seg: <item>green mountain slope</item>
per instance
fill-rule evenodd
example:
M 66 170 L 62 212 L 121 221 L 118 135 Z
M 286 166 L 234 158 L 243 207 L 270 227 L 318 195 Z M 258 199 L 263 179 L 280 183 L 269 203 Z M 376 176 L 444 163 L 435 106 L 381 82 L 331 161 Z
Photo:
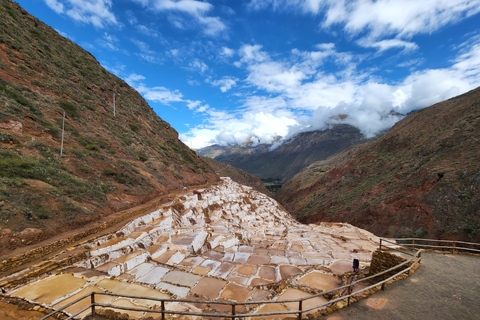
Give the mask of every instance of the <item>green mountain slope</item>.
M 178 134 L 170 125 L 158 117 L 142 97 L 122 80 L 103 69 L 92 55 L 62 36 L 11 1 L 0 0 L 0 248 L 0 252 L 43 239 L 57 233 L 101 218 L 113 212 L 136 205 L 185 186 L 212 182 L 218 179 L 213 170 L 194 152 L 178 140 Z M 64 111 L 66 115 L 62 158 L 60 156 L 62 141 L 62 124 Z M 115 92 L 116 115 L 113 114 L 113 96 Z
M 302 222 L 334 221 L 348 222 L 383 236 L 413 236 L 446 237 L 480 241 L 480 87 L 467 93 L 411 114 L 391 128 L 382 138 L 345 152 L 327 161 L 315 163 L 285 184 L 275 198 Z

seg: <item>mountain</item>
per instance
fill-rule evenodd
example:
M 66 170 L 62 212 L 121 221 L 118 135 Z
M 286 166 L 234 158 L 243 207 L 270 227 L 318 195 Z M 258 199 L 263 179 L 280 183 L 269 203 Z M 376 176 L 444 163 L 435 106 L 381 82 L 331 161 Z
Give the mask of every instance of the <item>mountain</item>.
M 221 162 L 215 160 L 207 157 L 201 157 L 211 168 L 215 170 L 216 174 L 221 177 L 230 177 L 234 181 L 243 185 L 249 186 L 258 191 L 266 195 L 271 197 L 273 196 L 265 187 L 262 181 L 257 177 L 246 172 L 242 170 Z
M 273 144 L 260 144 L 255 146 L 246 144 L 244 145 L 230 145 L 226 146 L 214 145 L 206 147 L 196 150 L 199 155 L 202 156 L 214 159 L 220 159 L 226 161 L 229 159 L 250 155 L 268 152 L 272 145 Z
M 307 223 L 322 221 L 344 221 L 366 229 L 378 235 L 391 237 L 408 236 L 417 236 L 464 239 L 480 241 L 480 87 L 467 93 L 413 113 L 397 123 L 382 137 L 377 140 L 348 150 L 326 161 L 315 163 L 286 183 L 276 197 L 285 207 L 301 221 Z
M 286 181 L 315 161 L 323 160 L 353 145 L 368 141 L 358 129 L 351 125 L 335 125 L 330 129 L 319 131 L 304 132 L 285 142 L 277 148 L 272 151 L 266 150 L 245 155 L 237 154 L 236 155 L 226 154 L 218 155 L 214 159 L 229 164 L 264 179 L 277 179 Z
M 185 186 L 204 184 L 219 180 L 216 174 L 200 157 L 181 142 L 176 131 L 167 123 L 158 117 L 142 97 L 122 80 L 106 71 L 91 54 L 62 36 L 11 1 L 0 0 L 0 248 L 0 252 L 44 239 L 60 232 L 100 219 L 114 212 L 136 205 Z M 64 137 L 62 131 L 64 113 L 65 114 Z M 115 115 L 113 107 L 115 93 Z

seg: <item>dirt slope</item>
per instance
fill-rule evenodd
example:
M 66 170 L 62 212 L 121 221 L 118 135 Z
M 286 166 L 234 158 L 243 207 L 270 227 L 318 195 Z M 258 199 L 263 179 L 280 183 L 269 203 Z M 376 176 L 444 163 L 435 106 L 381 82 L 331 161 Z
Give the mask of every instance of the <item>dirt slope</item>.
M 91 54 L 62 36 L 9 0 L 0 0 L 0 253 L 50 237 L 60 230 L 64 231 L 99 219 L 114 212 L 140 204 L 158 196 L 183 187 L 217 181 L 218 177 L 199 156 L 180 141 L 177 132 L 167 123 L 158 117 L 142 97 L 122 80 L 106 71 Z M 66 115 L 62 158 L 60 156 L 62 141 L 62 125 L 64 111 Z M 113 114 L 113 93 L 117 112 Z

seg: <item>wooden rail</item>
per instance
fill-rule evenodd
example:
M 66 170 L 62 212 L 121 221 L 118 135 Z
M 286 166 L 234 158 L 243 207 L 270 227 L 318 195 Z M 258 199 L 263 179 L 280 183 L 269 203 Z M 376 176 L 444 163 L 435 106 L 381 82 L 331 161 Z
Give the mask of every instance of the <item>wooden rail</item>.
M 261 317 L 265 316 L 280 315 L 297 314 L 298 319 L 302 319 L 302 314 L 316 309 L 330 306 L 340 301 L 346 300 L 349 306 L 352 297 L 371 289 L 378 288 L 384 289 L 386 283 L 398 276 L 408 272 L 421 262 L 421 249 L 411 255 L 412 257 L 404 262 L 389 269 L 376 274 L 330 290 L 306 297 L 297 299 L 276 300 L 241 302 L 214 301 L 204 300 L 176 299 L 162 299 L 140 296 L 121 295 L 112 293 L 102 292 L 94 292 L 87 294 L 72 302 L 56 310 L 40 319 L 44 320 L 53 315 L 85 299 L 90 298 L 90 304 L 83 309 L 67 318 L 72 319 L 90 308 L 93 316 L 96 311 L 96 307 L 99 307 L 141 312 L 158 313 L 162 315 L 163 320 L 166 314 L 189 315 L 196 316 L 229 318 L 233 319 L 238 318 Z M 107 295 L 142 300 L 147 300 L 160 302 L 160 310 L 141 308 L 132 308 L 99 303 L 95 302 L 95 295 Z M 180 311 L 166 310 L 165 305 L 170 302 L 181 302 L 211 305 L 230 305 L 232 309 L 231 313 L 211 313 Z M 298 310 L 282 311 L 258 313 L 236 313 L 236 306 L 261 305 L 276 303 L 290 303 L 292 302 L 298 303 Z M 303 309 L 304 301 L 329 294 L 341 293 L 342 292 L 348 292 L 348 294 L 315 306 Z M 355 286 L 364 282 L 369 283 L 382 276 L 382 280 L 355 292 L 352 291 Z M 404 266 L 410 264 L 408 267 L 387 278 L 386 274 Z
M 480 254 L 480 243 L 475 243 L 462 241 L 448 240 L 425 239 L 419 238 L 392 238 L 388 239 L 384 238 L 380 240 L 380 250 L 382 247 L 382 242 L 385 242 L 406 248 L 419 248 L 449 251 L 453 253 L 460 252 L 471 252 L 476 254 Z

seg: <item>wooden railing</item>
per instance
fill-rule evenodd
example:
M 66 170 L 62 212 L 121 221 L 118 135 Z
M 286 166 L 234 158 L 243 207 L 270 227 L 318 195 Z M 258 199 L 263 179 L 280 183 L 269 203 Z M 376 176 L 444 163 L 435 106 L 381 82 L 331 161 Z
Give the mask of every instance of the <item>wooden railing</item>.
M 423 239 L 419 238 L 392 238 L 388 239 L 382 238 L 380 240 L 380 249 L 382 249 L 382 242 L 404 247 L 415 249 L 421 248 L 422 249 L 429 249 L 443 251 L 450 251 L 453 253 L 464 252 L 468 252 L 476 254 L 480 254 L 480 243 L 475 243 L 462 241 L 448 240 Z M 384 248 L 388 246 L 383 245 Z
M 367 291 L 372 289 L 376 290 L 385 288 L 385 284 L 402 274 L 409 272 L 421 262 L 421 249 L 410 255 L 413 256 L 404 262 L 380 273 L 357 280 L 337 288 L 306 297 L 297 299 L 276 300 L 241 302 L 216 301 L 181 299 L 162 299 L 139 296 L 122 295 L 104 292 L 94 292 L 87 294 L 76 300 L 60 308 L 40 319 L 44 320 L 53 315 L 60 312 L 73 305 L 85 299 L 90 298 L 90 305 L 65 319 L 72 319 L 90 308 L 92 316 L 96 311 L 96 307 L 161 314 L 163 320 L 167 314 L 178 315 L 186 315 L 208 317 L 230 318 L 232 319 L 239 318 L 260 317 L 276 315 L 280 315 L 297 314 L 298 319 L 302 319 L 302 315 L 310 311 L 330 306 L 340 301 L 347 301 L 347 305 L 350 305 L 352 297 L 357 296 Z M 134 308 L 98 303 L 95 298 L 98 295 L 105 295 L 128 298 L 139 300 L 146 300 L 155 301 L 160 303 L 159 309 Z M 210 305 L 230 305 L 232 311 L 229 313 L 195 312 L 166 310 L 165 305 L 170 302 L 180 302 Z M 237 306 L 260 305 L 270 304 L 291 303 L 298 303 L 298 310 L 281 311 L 257 313 L 237 313 Z M 340 295 L 338 298 L 307 308 L 303 308 L 304 302 L 311 299 L 327 295 L 336 295 Z M 354 287 L 363 283 L 368 285 L 358 291 L 353 292 Z M 387 277 L 387 274 L 399 268 L 402 269 L 393 275 Z M 347 295 L 341 295 L 346 291 Z M 376 280 L 381 277 L 381 281 Z M 409 266 L 403 269 L 407 265 Z

